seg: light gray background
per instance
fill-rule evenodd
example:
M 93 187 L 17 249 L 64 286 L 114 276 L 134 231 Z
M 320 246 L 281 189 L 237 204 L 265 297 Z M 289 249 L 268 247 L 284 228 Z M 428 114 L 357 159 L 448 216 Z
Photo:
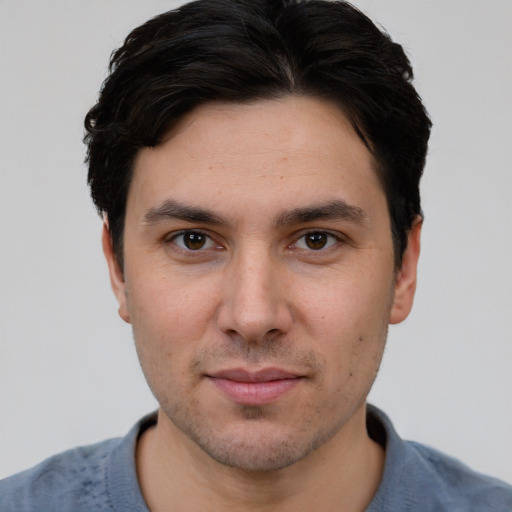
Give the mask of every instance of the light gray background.
M 154 15 L 175 6 L 178 2 L 155 0 L 92 0 L 30 1 L 0 0 L 0 206 L 1 210 L 0 399 L 0 477 L 33 464 L 54 453 L 73 446 L 124 434 L 141 415 L 156 407 L 136 362 L 130 330 L 117 316 L 100 248 L 101 224 L 88 197 L 81 139 L 83 116 L 95 100 L 111 50 L 119 45 L 129 30 Z M 402 436 L 431 444 L 464 460 L 474 467 L 512 482 L 512 298 L 512 225 L 512 143 L 512 4 L 510 0 L 360 0 L 355 3 L 385 27 L 407 50 L 416 68 L 417 84 L 435 123 L 423 190 L 426 217 L 417 301 L 412 315 L 404 325 L 391 328 L 387 354 L 370 399 L 390 414 Z

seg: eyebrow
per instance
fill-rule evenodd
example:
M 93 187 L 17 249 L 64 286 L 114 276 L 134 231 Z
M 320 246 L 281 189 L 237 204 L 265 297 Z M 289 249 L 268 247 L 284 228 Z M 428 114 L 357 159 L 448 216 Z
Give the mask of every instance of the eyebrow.
M 365 211 L 358 207 L 349 204 L 341 200 L 335 200 L 327 203 L 292 209 L 282 212 L 276 216 L 274 223 L 277 227 L 312 222 L 319 220 L 344 220 L 362 224 L 367 218 Z M 221 226 L 228 227 L 232 224 L 227 220 L 208 210 L 199 207 L 187 205 L 168 198 L 158 206 L 149 209 L 144 216 L 144 223 L 152 224 L 173 219 L 213 226 Z
M 278 226 L 298 224 L 311 222 L 319 220 L 344 220 L 360 224 L 367 220 L 367 216 L 364 210 L 358 207 L 349 204 L 341 200 L 335 200 L 328 203 L 299 208 L 284 212 L 277 216 L 275 223 Z
M 207 210 L 198 207 L 186 205 L 178 202 L 174 200 L 168 199 L 158 206 L 150 209 L 144 214 L 144 223 L 151 224 L 173 219 L 181 220 L 193 223 L 197 223 L 215 226 L 228 226 L 229 222 L 215 214 Z

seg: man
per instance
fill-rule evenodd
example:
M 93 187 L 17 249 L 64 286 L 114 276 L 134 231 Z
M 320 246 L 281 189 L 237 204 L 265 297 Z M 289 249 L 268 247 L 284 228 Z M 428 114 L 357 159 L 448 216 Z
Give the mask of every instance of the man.
M 402 49 L 346 3 L 204 0 L 163 15 L 134 30 L 114 56 L 98 103 L 90 111 L 86 120 L 91 195 L 104 218 L 103 244 L 121 317 L 132 325 L 141 366 L 160 407 L 157 415 L 143 419 L 126 438 L 68 452 L 1 484 L 2 506 L 7 510 L 306 510 L 315 506 L 323 510 L 509 510 L 512 503 L 510 486 L 472 472 L 458 462 L 425 447 L 401 441 L 385 415 L 365 402 L 378 369 L 389 323 L 400 323 L 409 313 L 414 295 L 422 218 L 418 188 L 431 124 L 411 83 L 412 71 Z

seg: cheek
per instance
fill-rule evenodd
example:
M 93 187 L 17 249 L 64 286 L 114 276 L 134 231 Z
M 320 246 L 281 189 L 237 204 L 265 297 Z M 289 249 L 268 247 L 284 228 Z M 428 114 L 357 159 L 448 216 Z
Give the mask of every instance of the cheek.
M 215 311 L 214 296 L 202 293 L 189 284 L 182 286 L 165 278 L 156 279 L 153 275 L 145 275 L 127 282 L 127 300 L 137 352 L 147 379 L 153 381 L 153 387 L 156 381 L 175 378 L 186 379 L 188 366 L 200 347 Z
M 315 350 L 322 354 L 329 369 L 325 376 L 330 380 L 329 386 L 338 388 L 365 387 L 373 381 L 381 360 L 387 333 L 388 322 L 392 299 L 392 285 L 388 282 L 376 287 L 371 281 L 371 273 L 366 279 L 348 280 L 331 280 L 329 286 L 309 295 L 307 311 L 308 318 L 304 323 L 307 327 L 309 336 L 315 340 Z
M 211 316 L 215 308 L 213 286 L 204 286 L 197 280 L 185 277 L 170 279 L 167 275 L 173 272 L 164 269 L 160 273 L 156 271 L 137 276 L 127 283 L 128 297 L 128 308 L 135 327 L 142 326 L 144 330 L 153 331 L 154 335 L 164 340 L 171 337 L 176 339 L 193 337 L 196 332 L 198 336 L 205 326 L 207 318 Z
M 391 278 L 384 279 L 369 272 L 362 272 L 360 276 L 334 275 L 327 279 L 323 280 L 314 287 L 304 288 L 308 292 L 302 294 L 302 305 L 297 307 L 307 318 L 304 323 L 316 332 L 320 339 L 328 339 L 337 333 L 341 338 L 357 336 L 367 337 L 372 331 L 380 333 L 387 325 L 393 297 L 393 284 Z

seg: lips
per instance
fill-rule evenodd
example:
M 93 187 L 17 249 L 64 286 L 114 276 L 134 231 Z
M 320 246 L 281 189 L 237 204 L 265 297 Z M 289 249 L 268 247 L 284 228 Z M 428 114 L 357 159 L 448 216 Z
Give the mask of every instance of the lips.
M 207 377 L 224 396 L 236 403 L 242 405 L 262 405 L 276 401 L 302 381 L 304 377 L 278 368 L 268 368 L 253 372 L 248 371 L 244 369 L 237 368 L 219 371 Z

